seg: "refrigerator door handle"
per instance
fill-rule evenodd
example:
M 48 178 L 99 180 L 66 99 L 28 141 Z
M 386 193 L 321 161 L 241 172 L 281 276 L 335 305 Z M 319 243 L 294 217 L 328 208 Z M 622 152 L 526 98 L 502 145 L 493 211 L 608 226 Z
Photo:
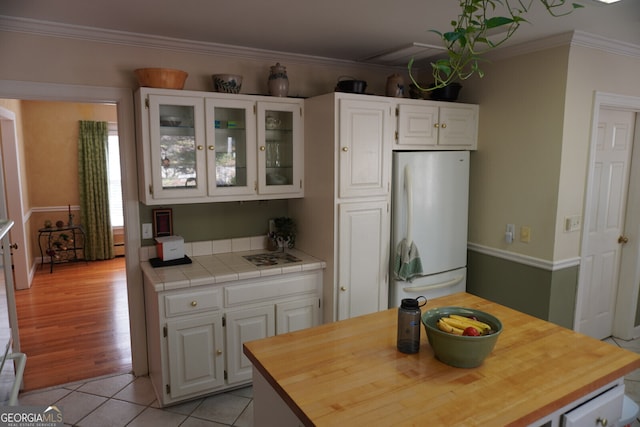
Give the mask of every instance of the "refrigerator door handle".
M 464 275 L 461 275 L 453 277 L 455 278 L 440 283 L 437 283 L 429 285 L 413 287 L 405 287 L 402 289 L 406 292 L 419 292 L 436 289 L 448 287 L 457 285 L 459 283 L 464 279 Z
M 404 169 L 404 187 L 406 194 L 406 219 L 407 223 L 406 234 L 406 239 L 407 247 L 410 247 L 412 243 L 412 235 L 413 213 L 413 200 L 412 177 L 411 170 L 409 164 L 407 164 Z

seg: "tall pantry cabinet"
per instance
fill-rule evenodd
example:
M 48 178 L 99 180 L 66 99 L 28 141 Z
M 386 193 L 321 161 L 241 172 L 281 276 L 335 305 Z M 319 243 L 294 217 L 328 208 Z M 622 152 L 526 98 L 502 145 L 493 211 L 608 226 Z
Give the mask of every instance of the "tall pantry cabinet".
M 295 247 L 326 261 L 323 288 L 323 314 L 324 322 L 344 319 L 385 309 L 388 305 L 388 277 L 390 206 L 391 149 L 395 128 L 395 108 L 389 98 L 338 93 L 330 93 L 305 100 L 305 167 L 306 185 L 304 198 L 290 201 L 290 214 L 296 221 L 298 229 Z

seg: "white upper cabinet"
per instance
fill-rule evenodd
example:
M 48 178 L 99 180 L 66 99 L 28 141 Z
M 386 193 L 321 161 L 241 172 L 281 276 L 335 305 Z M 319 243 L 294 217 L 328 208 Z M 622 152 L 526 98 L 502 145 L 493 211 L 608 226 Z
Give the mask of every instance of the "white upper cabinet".
M 158 95 L 150 95 L 147 100 L 149 141 L 153 141 L 148 146 L 149 159 L 145 176 L 149 182 L 148 191 L 162 203 L 169 199 L 178 200 L 188 198 L 206 196 L 207 192 L 206 173 L 207 175 L 204 123 L 204 103 L 202 98 L 192 97 L 178 97 Z
M 418 100 L 403 100 L 398 102 L 396 111 L 397 117 L 397 134 L 394 149 L 419 150 L 435 150 L 439 149 L 464 150 L 475 150 L 477 146 L 478 115 L 479 109 L 478 105 Z
M 298 143 L 303 140 L 302 123 L 302 109 L 300 104 L 287 104 L 272 102 L 257 102 L 258 139 L 258 193 L 263 194 L 282 194 L 301 195 L 303 188 L 303 144 Z
M 303 156 L 303 99 L 279 98 L 217 93 L 141 88 L 135 98 L 138 115 L 137 128 L 140 177 L 139 199 L 148 205 L 287 198 L 302 197 L 304 193 Z
M 391 157 L 390 143 L 393 133 L 392 128 L 393 124 L 389 114 L 391 105 L 377 96 L 375 100 L 359 99 L 339 99 L 339 194 L 340 198 L 379 196 L 386 196 L 389 192 Z
M 250 196 L 255 195 L 256 169 L 253 165 L 257 164 L 255 147 L 256 135 L 256 128 L 254 108 L 255 103 L 250 100 L 236 100 L 209 98 L 205 100 L 207 130 L 207 164 L 211 165 L 208 172 L 208 196 Z

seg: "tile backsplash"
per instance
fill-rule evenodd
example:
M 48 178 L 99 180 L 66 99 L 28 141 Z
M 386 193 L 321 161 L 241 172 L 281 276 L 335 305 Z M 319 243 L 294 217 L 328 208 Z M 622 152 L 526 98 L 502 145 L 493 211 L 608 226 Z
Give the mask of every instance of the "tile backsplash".
M 186 256 L 202 256 L 233 252 L 239 252 L 253 250 L 261 250 L 266 249 L 266 235 L 218 240 L 187 242 L 183 243 Z M 139 249 L 140 261 L 148 261 L 149 259 L 157 257 L 156 245 L 144 246 Z

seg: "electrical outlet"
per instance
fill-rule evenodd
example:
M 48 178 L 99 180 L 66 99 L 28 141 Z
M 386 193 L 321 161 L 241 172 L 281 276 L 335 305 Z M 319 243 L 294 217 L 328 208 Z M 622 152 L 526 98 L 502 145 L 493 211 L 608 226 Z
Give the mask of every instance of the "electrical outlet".
M 526 226 L 522 225 L 520 231 L 520 241 L 524 243 L 529 243 L 531 239 L 531 228 L 528 226 Z
M 152 239 L 153 237 L 153 233 L 152 224 L 150 223 L 143 223 L 142 226 L 142 238 L 145 239 Z

